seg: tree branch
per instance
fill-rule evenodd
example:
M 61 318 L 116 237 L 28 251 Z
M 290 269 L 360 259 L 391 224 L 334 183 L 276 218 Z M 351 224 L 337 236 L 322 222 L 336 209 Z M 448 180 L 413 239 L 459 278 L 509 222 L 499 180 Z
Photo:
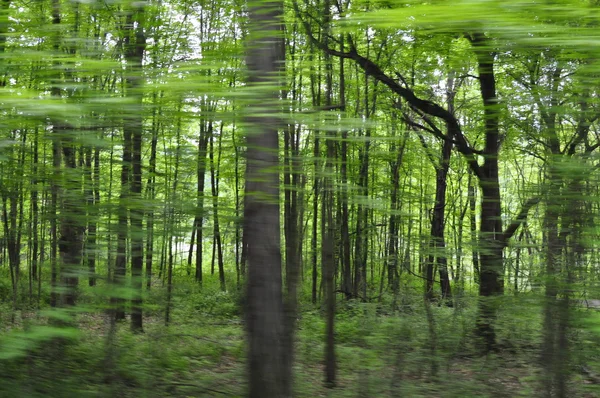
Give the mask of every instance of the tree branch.
M 522 207 L 516 218 L 514 218 L 504 231 L 502 235 L 502 242 L 506 245 L 521 225 L 527 220 L 528 214 L 532 207 L 538 204 L 541 200 L 541 195 L 537 195 L 530 198 L 526 202 Z
M 379 66 L 369 59 L 359 54 L 355 44 L 352 40 L 349 39 L 350 51 L 346 52 L 331 48 L 313 36 L 310 24 L 303 18 L 296 0 L 293 5 L 296 15 L 302 22 L 305 28 L 309 40 L 318 47 L 330 55 L 340 58 L 354 60 L 363 70 L 367 74 L 385 85 L 394 92 L 406 100 L 411 106 L 428 115 L 439 118 L 446 122 L 450 136 L 455 137 L 457 150 L 464 155 L 471 169 L 476 176 L 481 179 L 486 178 L 477 160 L 473 150 L 464 137 L 457 119 L 448 110 L 433 102 L 417 97 L 411 89 L 402 86 L 395 80 L 384 72 Z

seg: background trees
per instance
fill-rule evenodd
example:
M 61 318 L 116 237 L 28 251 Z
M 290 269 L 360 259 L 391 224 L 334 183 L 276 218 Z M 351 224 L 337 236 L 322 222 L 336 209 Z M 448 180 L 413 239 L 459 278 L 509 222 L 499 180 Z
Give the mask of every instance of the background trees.
M 597 293 L 597 245 L 598 57 L 596 4 L 575 2 L 463 2 L 409 3 L 316 1 L 247 4 L 235 1 L 5 1 L 0 2 L 0 207 L 0 296 L 3 322 L 2 371 L 13 376 L 3 387 L 8 395 L 45 394 L 44 380 L 65 380 L 63 395 L 81 392 L 82 384 L 67 369 L 97 367 L 91 354 L 80 367 L 67 364 L 102 340 L 105 375 L 88 382 L 114 391 L 143 389 L 163 396 L 187 389 L 222 391 L 206 381 L 192 383 L 198 359 L 174 348 L 201 348 L 179 341 L 198 337 L 212 346 L 240 346 L 242 329 L 248 332 L 249 391 L 252 396 L 301 396 L 320 393 L 316 377 L 341 394 L 355 385 L 362 396 L 420 395 L 427 381 L 442 393 L 460 365 L 480 368 L 476 354 L 496 354 L 490 373 L 542 374 L 521 382 L 518 392 L 503 380 L 508 396 L 539 388 L 547 397 L 584 394 L 574 379 L 597 383 L 595 315 L 580 310 L 581 302 L 594 303 Z M 207 368 L 244 363 L 239 350 L 229 347 Z M 137 350 L 146 367 L 132 375 L 125 343 Z M 458 396 L 469 395 L 468 384 L 499 391 L 491 381 L 481 384 L 466 377 L 464 385 L 453 384 Z M 179 359 L 144 344 L 162 338 Z M 128 335 L 116 321 L 129 317 L 135 336 Z M 222 373 L 226 385 L 237 369 L 233 365 Z M 225 336 L 206 323 L 225 324 Z M 513 352 L 524 370 L 507 362 Z M 169 372 L 154 373 L 163 359 Z M 238 396 L 246 385 L 230 386 Z

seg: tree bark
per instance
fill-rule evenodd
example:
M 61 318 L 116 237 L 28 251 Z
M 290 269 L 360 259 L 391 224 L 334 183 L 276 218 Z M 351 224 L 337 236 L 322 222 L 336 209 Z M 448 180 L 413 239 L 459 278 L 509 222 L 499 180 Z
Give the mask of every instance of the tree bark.
M 144 30 L 145 18 L 143 6 L 138 6 L 130 12 L 128 19 L 129 32 L 128 39 L 125 43 L 129 74 L 126 80 L 128 94 L 133 102 L 124 129 L 131 129 L 132 158 L 131 163 L 131 194 L 132 204 L 130 212 L 131 236 L 131 269 L 133 293 L 131 320 L 131 329 L 135 332 L 143 332 L 142 294 L 144 257 L 143 252 L 144 243 L 143 226 L 142 183 L 142 162 L 141 158 L 143 134 L 143 94 L 141 90 L 143 85 L 142 66 L 146 43 Z
M 496 308 L 495 296 L 503 295 L 504 289 L 503 250 L 506 244 L 502 230 L 498 156 L 500 147 L 499 128 L 500 111 L 496 94 L 496 82 L 494 72 L 494 54 L 483 34 L 476 33 L 471 38 L 477 58 L 480 88 L 484 109 L 485 145 L 483 156 L 484 160 L 479 181 L 482 194 L 480 236 L 480 244 L 482 249 L 480 253 L 480 281 L 479 290 L 480 300 L 477 327 L 478 334 L 484 340 L 486 351 L 495 349 L 496 339 L 492 323 L 495 318 Z
M 211 135 L 209 122 L 203 118 L 200 122 L 198 143 L 197 160 L 197 186 L 195 226 L 196 230 L 196 247 L 195 270 L 195 279 L 198 283 L 202 283 L 203 277 L 202 263 L 203 261 L 203 232 L 204 210 L 204 191 L 205 181 L 206 161 L 208 141 Z
M 226 291 L 226 285 L 224 269 L 223 254 L 222 241 L 220 229 L 218 207 L 219 209 L 218 198 L 219 196 L 218 177 L 220 166 L 221 149 L 223 129 L 223 123 L 220 124 L 220 130 L 218 138 L 218 150 L 217 159 L 215 162 L 214 138 L 214 134 L 212 134 L 212 122 L 211 125 L 211 138 L 209 139 L 210 147 L 209 157 L 210 159 L 210 172 L 213 214 L 213 254 L 211 270 L 211 274 L 214 274 L 215 251 L 216 251 L 219 275 L 220 287 L 222 291 Z
M 244 237 L 248 246 L 247 314 L 249 387 L 249 397 L 254 398 L 276 398 L 285 397 L 285 375 L 290 373 L 284 366 L 284 348 L 282 342 L 284 326 L 284 316 L 282 294 L 280 240 L 278 130 L 279 122 L 277 115 L 279 111 L 278 100 L 280 76 L 285 60 L 282 32 L 283 3 L 278 1 L 251 2 L 249 9 L 249 33 L 246 58 L 249 89 L 254 89 L 254 101 L 248 105 L 247 121 L 246 184 L 244 219 Z

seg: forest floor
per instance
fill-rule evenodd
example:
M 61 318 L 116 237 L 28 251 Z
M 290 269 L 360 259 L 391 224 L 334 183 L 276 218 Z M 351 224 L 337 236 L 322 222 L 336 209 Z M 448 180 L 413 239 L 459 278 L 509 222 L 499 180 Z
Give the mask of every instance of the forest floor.
M 168 327 L 164 325 L 163 308 L 156 304 L 161 293 L 149 298 L 143 334 L 131 334 L 127 321 L 118 323 L 113 337 L 109 339 L 110 325 L 105 314 L 90 301 L 89 305 L 82 305 L 75 317 L 78 325 L 71 334 L 46 325 L 48 321 L 25 311 L 11 323 L 2 315 L 0 373 L 0 396 L 9 397 L 243 397 L 246 390 L 246 350 L 243 324 L 240 320 L 239 299 L 216 290 L 200 293 L 180 288 L 174 297 L 172 319 Z M 336 350 L 338 369 L 337 386 L 331 389 L 323 387 L 324 323 L 321 309 L 303 303 L 298 319 L 294 372 L 296 397 L 529 397 L 537 395 L 542 385 L 539 348 L 541 339 L 541 312 L 536 300 L 525 295 L 507 302 L 499 315 L 496 327 L 501 348 L 499 352 L 483 356 L 478 353 L 472 331 L 475 318 L 475 297 L 466 297 L 455 308 L 432 305 L 435 334 L 431 333 L 422 300 L 418 294 L 406 294 L 401 300 L 398 311 L 391 313 L 385 303 L 339 302 L 336 320 Z M 599 378 L 593 375 L 600 374 L 600 335 L 574 329 L 571 337 L 574 349 L 571 358 L 573 365 L 570 389 L 574 397 L 600 397 Z M 579 322 L 588 322 L 597 318 L 586 314 Z M 12 355 L 20 350 L 25 355 Z

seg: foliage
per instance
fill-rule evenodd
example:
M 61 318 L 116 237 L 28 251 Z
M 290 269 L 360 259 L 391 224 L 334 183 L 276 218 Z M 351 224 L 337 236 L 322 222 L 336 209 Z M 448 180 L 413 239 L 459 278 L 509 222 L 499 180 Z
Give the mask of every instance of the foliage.
M 264 1 L 4 0 L 0 2 L 0 354 L 0 396 L 239 396 L 248 394 L 253 354 L 251 336 L 275 336 L 264 352 L 282 352 L 275 370 L 298 396 L 593 396 L 599 394 L 598 246 L 600 121 L 597 1 L 553 1 L 442 0 L 430 1 Z M 271 260 L 256 262 L 257 248 L 270 249 Z M 268 150 L 257 144 L 268 129 L 272 134 Z M 256 5 L 275 6 L 269 13 L 256 12 Z M 274 217 L 256 218 L 257 207 Z M 251 323 L 258 313 L 265 325 Z

